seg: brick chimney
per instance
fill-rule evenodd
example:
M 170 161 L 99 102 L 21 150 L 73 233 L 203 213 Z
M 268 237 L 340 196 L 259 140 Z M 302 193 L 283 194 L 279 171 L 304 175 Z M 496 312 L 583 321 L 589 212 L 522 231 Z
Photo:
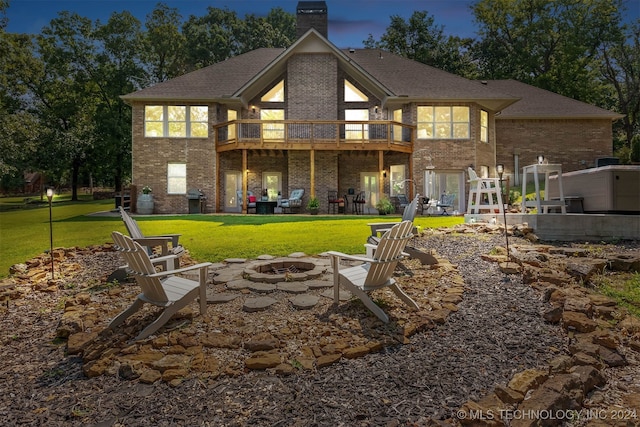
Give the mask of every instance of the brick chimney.
M 299 1 L 297 7 L 297 16 L 296 35 L 298 39 L 311 28 L 313 28 L 326 38 L 328 38 L 328 23 L 327 6 L 325 1 Z

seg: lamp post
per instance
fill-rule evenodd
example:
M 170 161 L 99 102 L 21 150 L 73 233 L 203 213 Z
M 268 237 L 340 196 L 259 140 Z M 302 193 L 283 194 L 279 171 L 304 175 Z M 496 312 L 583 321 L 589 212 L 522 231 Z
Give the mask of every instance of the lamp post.
M 54 280 L 54 265 L 53 244 L 52 221 L 52 201 L 54 193 L 53 187 L 52 189 L 51 187 L 47 189 L 46 194 L 48 200 L 49 206 L 49 214 L 50 236 L 50 246 L 51 268 L 51 279 Z
M 409 182 L 413 184 L 413 191 L 411 195 L 412 199 L 417 193 L 417 186 L 414 180 L 412 179 L 405 179 L 398 183 L 398 185 L 399 187 L 404 188 L 404 184 L 407 182 Z
M 503 213 L 504 227 L 504 231 L 506 244 L 507 256 L 510 262 L 510 256 L 508 236 L 507 227 L 506 215 L 506 211 L 504 207 L 504 202 L 502 208 Z M 502 194 L 502 188 L 504 168 L 504 164 L 499 164 L 495 167 L 499 178 L 500 191 Z

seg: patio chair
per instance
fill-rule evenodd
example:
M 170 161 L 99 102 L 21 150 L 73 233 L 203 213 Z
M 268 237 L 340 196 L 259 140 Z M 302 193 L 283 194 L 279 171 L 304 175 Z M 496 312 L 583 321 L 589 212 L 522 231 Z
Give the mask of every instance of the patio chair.
M 404 210 L 410 203 L 406 195 L 404 194 L 400 194 L 398 195 L 397 196 L 397 203 L 395 206 L 396 213 L 403 211 L 404 213 Z
M 363 214 L 364 212 L 364 207 L 366 204 L 366 192 L 364 191 L 360 191 L 356 196 L 353 203 L 354 203 L 355 213 L 358 214 Z
M 167 234 L 155 236 L 145 236 L 140 229 L 137 222 L 120 206 L 119 208 L 122 219 L 128 232 L 132 239 L 141 244 L 142 246 L 147 247 L 148 253 L 151 257 L 160 256 L 177 255 L 178 257 L 174 258 L 174 268 L 179 268 L 179 257 L 184 254 L 184 248 L 178 244 L 179 238 L 182 234 Z M 160 253 L 155 255 L 154 251 L 154 247 L 160 247 Z
M 345 199 L 338 196 L 338 190 L 328 190 L 328 207 L 329 205 L 328 212 L 336 214 L 336 207 L 338 208 L 337 211 L 339 214 L 341 206 L 345 210 Z
M 291 214 L 293 208 L 294 209 L 300 210 L 302 206 L 302 198 L 304 194 L 304 189 L 294 189 L 291 193 L 290 197 L 287 199 L 281 199 L 280 204 L 284 213 L 286 208 Z
M 425 197 L 427 196 L 421 198 L 421 202 L 419 203 L 420 205 L 421 213 L 423 216 L 426 209 L 428 214 L 429 212 L 429 210 L 432 204 L 432 202 L 429 197 Z
M 200 314 L 205 315 L 207 306 L 206 297 L 206 283 L 208 268 L 212 264 L 207 262 L 173 270 L 168 270 L 157 272 L 153 263 L 146 250 L 138 243 L 129 237 L 116 231 L 111 234 L 124 259 L 130 272 L 135 278 L 142 291 L 136 298 L 132 305 L 117 316 L 109 323 L 109 328 L 113 329 L 123 323 L 126 319 L 137 311 L 146 303 L 164 308 L 157 319 L 147 326 L 137 335 L 133 341 L 144 339 L 158 330 L 177 312 L 192 302 L 195 298 L 199 298 Z M 180 274 L 194 270 L 198 272 L 198 281 L 178 276 Z
M 385 323 L 389 323 L 389 317 L 369 296 L 367 292 L 388 287 L 405 303 L 416 310 L 420 307 L 399 287 L 393 276 L 397 263 L 403 258 L 403 251 L 407 243 L 412 236 L 411 231 L 413 226 L 411 221 L 404 221 L 396 224 L 382 236 L 379 243 L 376 247 L 372 257 L 350 255 L 333 251 L 327 253 L 331 256 L 334 284 L 334 303 L 338 305 L 340 287 L 344 288 L 360 299 L 366 307 Z M 342 260 L 362 262 L 362 264 L 341 269 L 339 264 Z
M 446 210 L 453 207 L 454 200 L 455 198 L 455 194 L 451 194 L 443 193 L 440 198 L 436 205 L 437 208 L 442 208 L 442 212 L 441 215 L 448 215 L 450 214 Z
M 246 201 L 247 205 L 247 213 L 249 213 L 249 210 L 253 209 L 254 213 L 257 213 L 257 205 L 256 203 L 257 199 L 253 192 L 249 190 L 247 192 L 247 197 Z M 237 190 L 237 199 L 238 203 L 242 203 L 244 199 L 243 200 L 242 190 Z M 242 210 L 242 206 L 240 204 L 240 210 Z
M 116 282 L 125 282 L 129 276 L 129 266 L 125 264 L 126 265 L 119 266 L 115 271 L 111 273 L 106 282 L 118 281 Z M 167 264 L 171 262 L 172 263 L 183 254 L 178 255 L 168 254 L 170 255 L 161 256 L 154 254 L 150 256 L 151 262 L 155 265 L 160 265 L 165 270 L 167 270 Z M 131 249 L 129 243 L 127 243 L 133 239 L 125 240 L 121 233 L 111 234 L 114 241 L 114 249 L 118 251 L 127 251 Z
M 372 258 L 375 247 L 379 244 L 380 239 L 379 234 L 383 233 L 389 230 L 390 228 L 399 223 L 388 222 L 386 223 L 369 223 L 371 230 L 371 234 L 367 240 L 367 256 Z M 406 257 L 417 259 L 424 265 L 432 265 L 437 263 L 437 259 L 431 254 L 422 250 L 407 244 L 404 250 Z M 409 221 L 413 224 L 417 210 L 420 198 L 419 194 L 416 194 L 415 198 L 406 206 L 403 212 L 403 216 L 401 221 Z M 417 229 L 413 226 L 412 232 L 417 235 Z

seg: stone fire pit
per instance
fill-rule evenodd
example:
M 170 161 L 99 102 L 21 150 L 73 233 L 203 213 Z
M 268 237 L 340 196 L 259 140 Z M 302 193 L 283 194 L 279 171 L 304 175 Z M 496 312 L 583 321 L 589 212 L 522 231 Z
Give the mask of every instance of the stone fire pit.
M 277 283 L 291 281 L 305 281 L 320 278 L 326 271 L 326 266 L 311 260 L 287 259 L 286 258 L 272 261 L 266 261 L 252 264 L 243 270 L 243 276 L 247 279 L 254 282 Z

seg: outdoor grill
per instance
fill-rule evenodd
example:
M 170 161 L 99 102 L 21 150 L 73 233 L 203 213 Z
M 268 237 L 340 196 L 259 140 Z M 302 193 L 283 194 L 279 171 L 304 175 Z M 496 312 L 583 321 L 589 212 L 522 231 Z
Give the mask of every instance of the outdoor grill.
M 199 189 L 191 189 L 187 192 L 188 206 L 189 210 L 189 214 L 205 213 L 205 206 L 206 198 L 203 192 Z

